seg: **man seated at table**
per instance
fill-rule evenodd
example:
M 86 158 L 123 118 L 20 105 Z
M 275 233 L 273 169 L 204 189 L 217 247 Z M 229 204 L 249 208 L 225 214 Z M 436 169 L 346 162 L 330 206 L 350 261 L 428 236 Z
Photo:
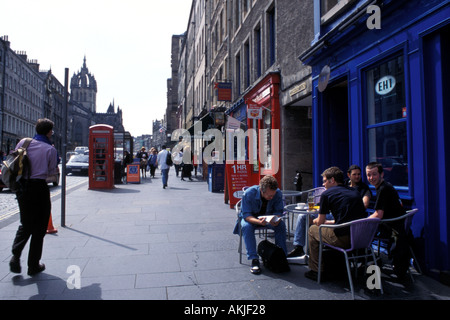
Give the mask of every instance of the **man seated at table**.
M 313 224 L 309 230 L 309 250 L 310 254 L 309 265 L 310 271 L 304 273 L 306 277 L 313 280 L 317 280 L 318 270 L 318 262 L 320 238 L 319 237 L 319 226 L 323 224 L 341 224 L 368 217 L 360 194 L 354 189 L 344 185 L 344 174 L 338 167 L 331 167 L 322 173 L 324 186 L 327 190 L 322 193 L 320 203 L 320 210 L 318 218 L 313 220 Z M 350 245 L 350 232 L 349 228 L 341 228 L 337 229 L 327 228 L 322 229 L 322 240 L 327 243 L 337 247 L 348 248 Z M 335 220 L 326 220 L 326 214 L 330 212 Z
M 367 180 L 376 188 L 376 198 L 374 208 L 374 212 L 370 217 L 382 219 L 392 219 L 406 214 L 406 211 L 401 202 L 398 193 L 390 183 L 384 180 L 384 171 L 382 165 L 377 162 L 371 162 L 366 167 Z M 395 246 L 392 250 L 392 254 L 394 269 L 394 273 L 400 278 L 405 276 L 409 267 L 410 253 L 408 245 L 408 240 L 404 224 L 404 220 L 400 220 L 389 224 L 380 224 L 378 236 L 385 238 L 391 238 L 392 235 L 395 240 Z
M 366 209 L 367 209 L 370 203 L 370 201 L 372 197 L 372 193 L 368 185 L 362 181 L 361 168 L 357 165 L 352 165 L 348 168 L 347 172 L 348 180 L 345 184 L 355 189 L 359 192 L 363 200 L 364 205 Z
M 345 184 L 350 187 L 356 189 L 360 194 L 363 200 L 364 205 L 366 209 L 368 208 L 372 194 L 368 185 L 363 182 L 361 178 L 361 168 L 356 165 L 351 165 L 347 171 L 348 180 Z M 294 243 L 293 241 L 294 248 L 288 255 L 288 257 L 292 257 L 303 256 L 305 253 L 303 248 L 305 244 L 306 228 L 306 218 L 309 216 L 305 214 L 303 215 L 299 215 L 296 226 L 294 236 Z M 332 215 L 329 212 L 326 217 L 327 221 L 333 219 Z
M 282 193 L 279 189 L 277 180 L 271 176 L 265 176 L 260 181 L 259 185 L 252 186 L 245 191 L 241 203 L 241 225 L 244 242 L 247 250 L 247 258 L 252 261 L 251 273 L 257 274 L 261 273 L 255 235 L 255 229 L 259 226 L 265 226 L 275 231 L 275 243 L 284 250 L 285 254 L 287 252 L 286 245 L 286 227 L 284 222 L 280 219 L 275 222 L 268 223 L 260 216 L 267 215 L 273 215 L 282 216 L 284 207 L 283 202 Z M 237 229 L 235 227 L 235 234 Z

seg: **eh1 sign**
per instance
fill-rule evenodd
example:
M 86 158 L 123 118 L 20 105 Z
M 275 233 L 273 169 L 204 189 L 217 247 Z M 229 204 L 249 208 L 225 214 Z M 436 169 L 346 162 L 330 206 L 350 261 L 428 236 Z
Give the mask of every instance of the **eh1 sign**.
M 382 78 L 376 83 L 375 88 L 376 93 L 380 95 L 385 95 L 389 93 L 394 89 L 396 85 L 396 81 L 394 77 L 392 76 L 386 76 Z

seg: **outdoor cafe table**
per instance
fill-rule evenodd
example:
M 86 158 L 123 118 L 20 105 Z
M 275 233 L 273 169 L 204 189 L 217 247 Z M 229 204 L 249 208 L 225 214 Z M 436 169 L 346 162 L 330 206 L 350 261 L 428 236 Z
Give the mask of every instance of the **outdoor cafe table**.
M 305 255 L 300 257 L 295 257 L 287 258 L 287 259 L 289 263 L 304 264 L 308 264 L 309 254 L 309 243 L 308 238 L 309 222 L 309 215 L 318 213 L 318 211 L 316 210 L 310 211 L 307 209 L 299 209 L 297 208 L 297 204 L 291 204 L 284 207 L 284 210 L 294 214 L 307 215 L 308 215 L 308 218 L 306 220 L 305 246 L 306 247 L 305 251 Z
M 285 202 L 285 204 L 291 204 L 296 203 L 296 197 L 302 195 L 302 193 L 301 191 L 291 190 L 282 190 L 283 199 Z M 290 233 L 291 227 L 290 225 L 289 214 L 287 218 L 288 226 L 288 240 L 290 240 Z M 293 218 L 292 220 L 292 225 L 293 223 Z

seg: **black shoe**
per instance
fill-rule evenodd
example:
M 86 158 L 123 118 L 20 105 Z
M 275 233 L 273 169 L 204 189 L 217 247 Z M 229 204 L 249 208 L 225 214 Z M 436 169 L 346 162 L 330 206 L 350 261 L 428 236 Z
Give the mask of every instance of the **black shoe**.
M 251 273 L 257 275 L 261 273 L 260 265 L 259 263 L 259 259 L 254 259 L 253 258 L 252 263 Z
M 305 272 L 304 276 L 309 279 L 314 280 L 312 281 L 317 281 L 318 277 L 318 273 L 316 271 L 310 270 L 306 272 Z
M 43 264 L 38 264 L 38 266 L 34 267 L 29 267 L 28 270 L 28 275 L 31 276 L 35 275 L 45 270 L 45 265 Z
M 181 181 L 185 181 L 182 177 L 181 180 Z
M 305 254 L 302 246 L 295 246 L 295 247 L 287 256 L 288 258 L 292 257 L 296 257 L 303 256 Z
M 14 273 L 21 273 L 21 271 L 20 258 L 13 256 L 10 261 L 9 266 L 10 264 L 10 271 Z

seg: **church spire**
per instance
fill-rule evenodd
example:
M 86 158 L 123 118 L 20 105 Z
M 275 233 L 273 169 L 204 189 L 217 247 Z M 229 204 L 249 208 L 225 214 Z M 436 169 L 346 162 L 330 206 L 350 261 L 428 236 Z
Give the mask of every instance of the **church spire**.
M 86 68 L 86 55 L 84 55 L 83 69 L 84 68 Z

